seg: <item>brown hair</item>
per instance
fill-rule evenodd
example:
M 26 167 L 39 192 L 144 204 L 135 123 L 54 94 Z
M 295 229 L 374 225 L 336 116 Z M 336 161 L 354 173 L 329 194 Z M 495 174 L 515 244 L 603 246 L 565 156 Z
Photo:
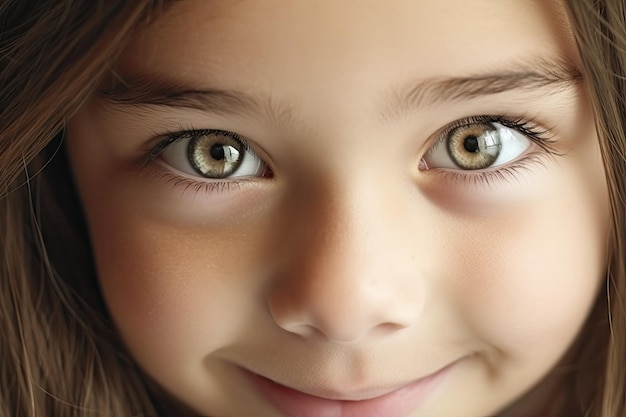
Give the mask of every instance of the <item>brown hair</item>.
M 612 218 L 611 239 L 612 252 L 608 265 L 606 294 L 609 308 L 610 334 L 605 336 L 607 341 L 604 381 L 599 385 L 605 388 L 598 393 L 592 416 L 607 417 L 623 416 L 626 411 L 626 310 L 624 304 L 626 297 L 626 3 L 622 0 L 584 0 L 567 0 L 571 21 L 582 59 L 586 80 L 586 84 L 595 114 L 597 130 L 607 178 Z
M 96 281 L 86 232 L 81 225 L 79 206 L 72 192 L 71 181 L 64 167 L 61 149 L 64 121 L 72 116 L 89 96 L 134 29 L 143 24 L 161 7 L 158 1 L 94 0 L 71 1 L 43 0 L 4 0 L 0 5 L 0 167 L 0 254 L 0 399 L 0 416 L 52 416 L 59 417 L 116 416 L 156 416 L 157 412 L 144 379 L 124 351 L 105 312 Z M 47 164 L 54 153 L 59 153 L 52 164 Z
M 97 283 L 88 236 L 63 153 L 63 125 L 88 99 L 135 29 L 150 22 L 163 6 L 159 0 L 3 0 L 0 4 L 0 208 L 0 358 L 0 416 L 43 416 L 66 417 L 192 415 L 180 405 L 163 403 L 157 388 L 146 378 L 127 355 L 104 308 Z M 594 341 L 601 348 L 604 382 L 590 386 L 580 398 L 580 414 L 592 417 L 620 417 L 626 413 L 626 309 L 623 304 L 626 294 L 626 5 L 624 0 L 565 0 L 579 48 L 587 87 L 593 104 L 609 188 L 612 212 L 611 258 L 608 264 L 607 287 L 610 331 L 602 331 Z M 557 417 L 573 417 L 569 411 L 559 411 Z

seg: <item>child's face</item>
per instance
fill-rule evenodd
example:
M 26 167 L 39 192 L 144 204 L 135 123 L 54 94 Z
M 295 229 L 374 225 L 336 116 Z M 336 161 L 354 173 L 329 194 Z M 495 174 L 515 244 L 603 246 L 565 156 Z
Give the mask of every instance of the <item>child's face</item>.
M 138 363 L 167 390 L 201 414 L 216 417 L 428 417 L 483 416 L 501 409 L 543 378 L 573 342 L 602 286 L 606 254 L 607 193 L 591 111 L 573 67 L 577 57 L 558 2 L 525 0 L 359 1 L 219 0 L 179 2 L 134 38 L 115 70 L 117 81 L 110 100 L 96 97 L 70 122 L 68 143 L 71 162 L 88 219 L 103 294 L 120 332 Z

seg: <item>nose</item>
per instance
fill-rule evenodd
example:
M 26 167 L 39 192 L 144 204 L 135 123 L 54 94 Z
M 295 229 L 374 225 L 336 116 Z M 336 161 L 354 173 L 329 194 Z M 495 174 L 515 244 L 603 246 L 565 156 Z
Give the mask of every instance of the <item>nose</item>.
M 291 216 L 293 226 L 288 228 L 282 245 L 288 255 L 277 279 L 273 283 L 268 296 L 269 309 L 276 324 L 287 331 L 305 338 L 320 338 L 339 343 L 351 343 L 395 333 L 412 326 L 419 319 L 423 304 L 422 283 L 411 252 L 411 234 L 404 230 L 403 221 L 395 215 L 393 207 L 386 207 L 379 195 L 374 195 L 370 189 L 317 199 Z

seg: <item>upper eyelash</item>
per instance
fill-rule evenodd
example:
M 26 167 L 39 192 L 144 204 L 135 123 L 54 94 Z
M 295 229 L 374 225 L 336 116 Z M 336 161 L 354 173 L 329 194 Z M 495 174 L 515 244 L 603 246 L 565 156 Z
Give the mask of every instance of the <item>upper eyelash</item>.
M 443 170 L 441 174 L 454 181 L 472 182 L 476 184 L 483 184 L 490 186 L 493 181 L 503 181 L 515 177 L 520 170 L 527 169 L 531 163 L 542 163 L 542 156 L 562 156 L 554 147 L 555 142 L 551 128 L 540 128 L 533 123 L 532 119 L 512 118 L 500 115 L 485 116 L 473 116 L 458 120 L 446 126 L 437 136 L 437 140 L 428 152 L 434 151 L 445 139 L 451 131 L 459 127 L 474 123 L 497 123 L 520 132 L 542 150 L 531 153 L 511 164 L 507 164 L 493 169 L 471 171 L 457 170 Z
M 197 136 L 209 135 L 217 132 L 231 136 L 241 143 L 246 151 L 255 154 L 255 153 L 247 141 L 240 135 L 234 132 L 220 129 L 182 129 L 175 132 L 168 133 L 160 136 L 164 138 L 152 148 L 149 151 L 144 159 L 142 166 L 145 166 L 156 159 L 166 148 L 177 141 Z
M 446 126 L 441 133 L 437 134 L 437 140 L 432 149 L 436 148 L 439 144 L 443 143 L 448 134 L 453 130 L 459 127 L 475 123 L 497 123 L 509 128 L 513 129 L 521 133 L 535 144 L 551 155 L 560 155 L 554 148 L 555 141 L 552 133 L 552 129 L 548 128 L 541 128 L 533 123 L 532 119 L 518 118 L 512 118 L 501 115 L 482 115 L 480 116 L 473 116 L 458 120 Z
M 501 115 L 480 115 L 457 120 L 446 126 L 437 136 L 436 143 L 430 148 L 433 150 L 443 143 L 448 134 L 456 128 L 473 123 L 497 123 L 521 133 L 544 151 L 546 155 L 557 156 L 562 155 L 554 149 L 554 141 L 551 128 L 540 128 L 529 119 L 519 118 L 512 118 Z M 149 150 L 143 162 L 144 167 L 159 156 L 169 145 L 178 141 L 196 136 L 200 136 L 218 132 L 230 135 L 240 142 L 247 152 L 255 153 L 247 141 L 237 133 L 220 129 L 183 129 L 160 136 L 164 138 L 155 146 Z M 514 175 L 519 170 L 526 167 L 526 163 L 539 160 L 540 155 L 536 152 L 511 165 L 506 165 L 500 168 L 470 172 L 464 171 L 460 172 L 446 171 L 446 175 L 455 179 L 485 183 L 489 184 L 493 180 L 503 180 L 508 176 Z

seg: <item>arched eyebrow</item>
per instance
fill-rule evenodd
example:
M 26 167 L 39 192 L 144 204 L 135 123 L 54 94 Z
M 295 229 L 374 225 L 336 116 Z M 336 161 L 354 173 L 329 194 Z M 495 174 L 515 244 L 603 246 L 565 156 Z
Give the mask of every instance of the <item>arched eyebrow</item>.
M 564 61 L 553 61 L 542 59 L 528 60 L 513 67 L 484 73 L 457 77 L 439 77 L 419 80 L 401 87 L 390 90 L 383 100 L 382 114 L 386 120 L 394 119 L 430 107 L 504 93 L 513 92 L 530 95 L 535 98 L 555 94 L 574 87 L 582 82 L 583 78 L 581 71 L 575 66 Z M 264 115 L 269 119 L 283 125 L 300 125 L 290 103 L 282 104 L 278 103 L 269 96 L 262 97 L 249 94 L 241 91 L 201 87 L 195 88 L 159 75 L 142 73 L 135 73 L 130 75 L 116 77 L 109 88 L 97 90 L 97 95 L 105 101 L 115 105 L 138 106 L 153 106 L 174 108 L 193 109 L 214 114 L 228 116 L 237 115 L 241 116 Z
M 132 106 L 161 106 L 177 108 L 186 108 L 220 114 L 226 114 L 241 113 L 247 110 L 251 110 L 259 104 L 253 97 L 242 92 L 212 88 L 195 88 L 187 86 L 180 82 L 167 79 L 159 75 L 142 73 L 134 73 L 130 75 L 121 76 L 116 75 L 115 79 L 110 87 L 100 89 L 96 92 L 97 96 L 112 104 Z
M 389 118 L 398 117 L 419 109 L 487 96 L 510 92 L 517 92 L 534 97 L 542 97 L 563 92 L 579 85 L 583 82 L 583 74 L 574 63 L 563 60 L 550 60 L 542 58 L 530 59 L 512 67 L 463 77 L 449 77 L 433 78 L 406 85 L 400 88 L 392 90 L 387 101 L 385 117 Z
M 147 73 L 134 73 L 126 76 L 116 75 L 114 79 L 108 79 L 109 87 L 100 89 L 95 92 L 98 97 L 111 104 L 116 105 L 146 107 L 163 107 L 179 109 L 192 109 L 217 115 L 230 116 L 256 116 L 263 115 L 270 120 L 276 123 L 297 126 L 299 122 L 291 106 L 277 103 L 271 96 L 259 97 L 239 91 L 216 88 L 192 87 L 182 82 L 166 78 L 160 75 Z

